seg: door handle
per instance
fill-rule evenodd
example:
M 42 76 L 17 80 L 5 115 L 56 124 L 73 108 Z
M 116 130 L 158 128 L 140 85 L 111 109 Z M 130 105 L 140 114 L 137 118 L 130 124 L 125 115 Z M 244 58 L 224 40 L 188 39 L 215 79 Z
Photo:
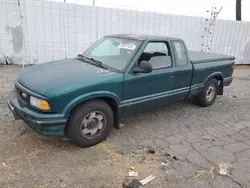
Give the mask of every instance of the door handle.
M 175 77 L 174 75 L 170 75 L 169 78 L 171 79 Z

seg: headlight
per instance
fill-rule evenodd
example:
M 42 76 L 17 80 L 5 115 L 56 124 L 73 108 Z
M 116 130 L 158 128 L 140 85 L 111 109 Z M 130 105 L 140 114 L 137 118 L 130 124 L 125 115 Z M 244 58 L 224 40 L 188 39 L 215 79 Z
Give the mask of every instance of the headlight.
M 51 109 L 47 101 L 42 99 L 37 98 L 32 96 L 30 96 L 30 105 L 31 105 L 39 109 L 44 110 L 49 110 Z

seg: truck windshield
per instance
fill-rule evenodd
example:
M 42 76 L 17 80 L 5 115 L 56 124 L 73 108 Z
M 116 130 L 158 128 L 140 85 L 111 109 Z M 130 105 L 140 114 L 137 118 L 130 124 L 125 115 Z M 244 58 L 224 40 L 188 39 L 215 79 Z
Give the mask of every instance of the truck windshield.
M 124 69 L 127 63 L 129 63 L 135 54 L 137 50 L 141 44 L 141 41 L 137 40 L 127 39 L 118 38 L 104 37 L 89 48 L 81 55 L 83 55 L 89 58 L 92 58 L 100 62 L 105 66 L 107 66 L 111 68 L 120 70 Z

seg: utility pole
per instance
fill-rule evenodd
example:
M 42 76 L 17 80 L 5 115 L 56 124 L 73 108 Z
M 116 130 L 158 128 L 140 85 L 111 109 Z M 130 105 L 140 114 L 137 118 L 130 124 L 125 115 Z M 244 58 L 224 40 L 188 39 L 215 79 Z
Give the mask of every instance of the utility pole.
M 93 6 L 95 6 L 95 0 L 93 0 Z
M 236 0 L 236 19 L 237 21 L 241 21 L 241 2 L 243 1 L 239 0 Z

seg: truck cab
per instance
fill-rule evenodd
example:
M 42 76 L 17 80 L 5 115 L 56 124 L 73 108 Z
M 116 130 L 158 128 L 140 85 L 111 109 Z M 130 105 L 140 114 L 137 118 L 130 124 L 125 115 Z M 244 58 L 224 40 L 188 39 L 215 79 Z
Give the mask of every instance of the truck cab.
M 159 98 L 166 97 L 165 102 L 184 99 L 188 96 L 190 86 L 192 78 L 192 65 L 189 60 L 186 47 L 184 41 L 180 39 L 170 38 L 163 38 L 151 37 L 144 41 L 141 49 L 137 54 L 137 56 L 131 64 L 124 76 L 124 103 L 129 102 L 129 100 L 136 100 L 141 97 L 147 96 L 148 97 L 141 100 L 148 100 L 155 95 Z M 152 65 L 152 71 L 148 74 L 138 73 L 134 71 L 140 64 L 147 62 Z

